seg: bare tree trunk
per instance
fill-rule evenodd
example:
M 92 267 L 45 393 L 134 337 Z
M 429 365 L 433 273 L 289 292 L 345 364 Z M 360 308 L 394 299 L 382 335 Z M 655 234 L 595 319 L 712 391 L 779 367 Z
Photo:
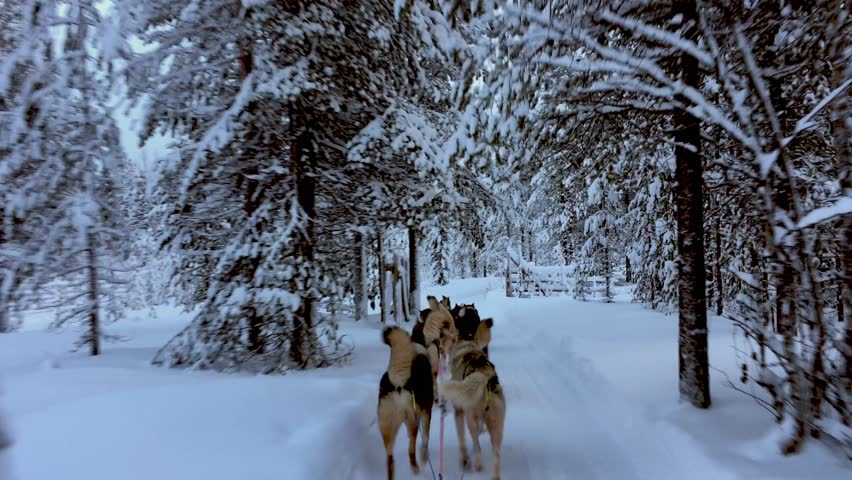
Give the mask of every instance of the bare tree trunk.
M 243 170 L 241 182 L 244 182 L 243 210 L 247 221 L 251 222 L 254 214 L 260 206 L 258 195 L 259 182 L 257 178 L 259 171 L 257 165 L 253 163 L 254 159 L 249 158 L 247 167 Z M 243 312 L 247 319 L 249 349 L 256 353 L 262 353 L 264 349 L 264 343 L 262 337 L 263 320 L 255 308 L 249 307 Z M 252 50 L 248 42 L 244 41 L 240 45 L 239 70 L 239 77 L 241 82 L 245 80 L 253 69 L 253 57 Z M 251 261 L 250 267 L 252 275 L 260 265 L 260 258 L 254 257 Z M 241 7 L 241 0 L 237 0 L 235 16 L 239 14 Z M 254 111 L 257 105 L 253 102 L 248 107 L 248 111 Z M 252 229 L 253 234 L 258 229 Z M 255 133 L 250 131 L 248 135 Z
M 699 122 L 686 111 L 678 109 L 674 114 L 674 129 L 676 174 L 675 201 L 677 208 L 678 249 L 679 339 L 679 388 L 681 397 L 699 408 L 707 408 L 711 405 L 708 355 L 704 241 L 703 236 L 703 176 Z M 673 4 L 673 14 L 682 16 L 688 26 L 683 35 L 688 39 L 695 40 L 697 36 L 696 26 L 698 19 L 695 0 L 676 0 Z M 679 57 L 679 70 L 682 81 L 687 85 L 700 88 L 699 70 L 697 60 L 685 53 Z
M 6 299 L 0 300 L 0 333 L 7 333 L 11 331 L 10 308 Z
M 409 306 L 408 310 L 412 316 L 418 315 L 420 311 L 419 277 L 418 264 L 418 253 L 417 231 L 412 225 L 408 229 L 409 263 Z
M 0 333 L 6 333 L 11 331 L 10 308 L 8 295 L 4 292 L 0 292 Z M 5 243 L 5 222 L 4 213 L 0 210 L 0 249 Z M 4 101 L 0 97 L 0 110 L 3 106 Z M 4 267 L 0 266 L 0 270 Z
M 90 304 L 89 321 L 90 349 L 91 355 L 96 356 L 100 354 L 100 330 L 99 307 L 99 295 L 98 286 L 97 265 L 95 237 L 91 230 L 90 226 L 87 232 L 88 280 L 88 295 Z
M 290 105 L 291 126 L 294 138 L 291 148 L 291 161 L 296 183 L 297 202 L 306 218 L 302 229 L 296 229 L 295 240 L 295 252 L 310 269 L 314 262 L 314 223 L 316 216 L 316 188 L 314 176 L 315 154 L 310 121 L 302 106 L 297 101 Z M 294 315 L 293 324 L 293 334 L 290 353 L 292 361 L 300 368 L 307 368 L 315 353 L 312 339 L 314 305 L 313 290 L 313 278 L 307 278 L 304 284 L 304 291 L 300 292 L 301 302 Z
M 613 301 L 611 286 L 612 282 L 611 267 L 609 250 L 608 245 L 604 245 L 604 271 L 605 285 L 604 298 L 605 302 L 610 303 Z
M 13 441 L 11 433 L 8 429 L 5 418 L 1 412 L 0 415 L 0 479 L 7 480 L 12 480 L 13 478 L 10 458 Z
M 845 326 L 843 362 L 844 383 L 841 387 L 842 394 L 849 398 L 852 394 L 852 215 L 846 215 L 840 228 L 838 242 L 841 250 L 839 254 L 841 266 L 837 308 L 839 319 Z M 831 105 L 831 120 L 833 131 L 833 140 L 842 194 L 848 197 L 852 196 L 852 132 L 849 128 L 848 120 L 852 115 L 852 104 L 848 89 L 835 98 Z M 833 88 L 837 88 L 852 75 L 852 57 L 850 57 L 850 34 L 847 26 L 851 15 L 849 1 L 835 0 L 831 7 L 833 11 L 828 36 L 831 40 L 828 53 L 833 67 L 831 82 Z M 843 424 L 849 425 L 851 412 L 845 404 L 841 412 Z
M 381 231 L 377 231 L 377 254 L 378 258 L 379 284 L 380 312 L 380 317 L 382 325 L 386 325 L 388 318 L 388 301 L 386 287 L 386 272 L 382 244 L 382 236 Z
M 657 309 L 656 292 L 657 288 L 656 287 L 657 284 L 656 279 L 653 275 L 650 281 L 650 304 L 652 309 L 655 310 Z
M 721 269 L 722 260 L 721 221 L 717 220 L 715 224 L 715 253 L 713 277 L 715 284 L 716 315 L 720 317 L 723 313 L 724 307 L 724 293 Z
M 355 250 L 355 262 L 356 268 L 354 285 L 355 321 L 366 320 L 367 316 L 367 299 L 366 290 L 367 268 L 365 238 L 360 232 L 356 232 L 354 236 Z
M 448 267 L 446 264 L 444 256 L 444 230 L 440 229 L 435 237 L 434 247 L 433 249 L 434 253 L 434 257 L 433 257 L 436 276 L 436 285 L 447 285 L 448 283 L 449 272 L 447 271 Z
M 511 263 L 510 255 L 508 249 L 508 245 L 511 245 L 511 224 L 508 218 L 506 220 L 506 235 L 507 245 L 506 258 L 505 281 L 505 289 L 507 297 L 514 297 L 514 292 L 512 287 L 511 276 Z

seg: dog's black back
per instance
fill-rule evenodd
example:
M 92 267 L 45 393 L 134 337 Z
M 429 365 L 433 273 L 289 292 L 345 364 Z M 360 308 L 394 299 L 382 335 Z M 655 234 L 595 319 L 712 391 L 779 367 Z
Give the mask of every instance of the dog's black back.
M 433 387 L 433 380 L 431 364 L 427 356 L 422 354 L 417 354 L 414 359 L 411 366 L 411 373 L 405 385 L 397 386 L 390 381 L 389 375 L 386 371 L 380 380 L 379 391 L 379 400 L 392 393 L 407 390 L 413 394 L 416 405 L 422 410 L 430 410 L 434 402 L 435 393 Z

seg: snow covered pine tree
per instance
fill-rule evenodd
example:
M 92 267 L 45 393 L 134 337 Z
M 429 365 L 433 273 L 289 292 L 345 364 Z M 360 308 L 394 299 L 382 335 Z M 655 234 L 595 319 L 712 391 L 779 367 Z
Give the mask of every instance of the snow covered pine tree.
M 119 170 L 125 160 L 119 144 L 119 134 L 109 110 L 109 59 L 100 52 L 115 51 L 115 45 L 104 45 L 100 29 L 102 20 L 92 1 L 81 0 L 70 2 L 36 1 L 23 3 L 21 35 L 12 53 L 5 57 L 0 81 L 10 116 L 1 116 L 12 120 L 5 131 L 0 150 L 7 151 L 0 172 L 0 180 L 5 194 L 2 260 L 4 271 L 2 304 L 14 300 L 19 308 L 36 306 L 56 309 L 57 316 L 53 326 L 60 327 L 72 322 L 86 325 L 85 332 L 77 344 L 88 347 L 92 355 L 100 353 L 100 341 L 106 336 L 101 328 L 119 309 L 127 280 L 121 277 L 129 271 L 126 244 L 127 234 L 119 207 Z M 50 28 L 59 21 L 64 34 L 60 45 Z

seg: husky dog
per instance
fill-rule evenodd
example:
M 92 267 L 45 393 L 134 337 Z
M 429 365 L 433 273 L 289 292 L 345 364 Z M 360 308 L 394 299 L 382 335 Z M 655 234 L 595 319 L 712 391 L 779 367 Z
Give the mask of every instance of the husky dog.
M 425 322 L 429 314 L 432 311 L 429 307 L 420 311 L 420 322 Z M 449 297 L 443 296 L 440 303 L 444 305 L 448 310 L 450 307 L 450 301 Z
M 493 319 L 481 319 L 477 310 L 475 304 L 463 305 L 456 305 L 451 312 L 454 318 L 455 324 L 461 340 L 475 341 L 483 351 L 488 358 L 488 345 L 492 336 L 490 330 L 493 326 Z
M 452 316 L 448 308 L 449 298 L 445 297 L 440 303 L 434 296 L 427 296 L 431 310 L 423 324 L 421 331 L 414 331 L 412 337 L 415 342 L 425 346 L 432 367 L 433 377 L 433 387 L 437 392 L 437 379 L 440 360 L 456 340 L 458 335 Z
M 442 384 L 440 394 L 444 398 L 451 402 L 455 409 L 455 422 L 461 451 L 462 467 L 467 468 L 470 464 L 465 438 L 465 422 L 471 434 L 473 445 L 473 469 L 480 472 L 483 468 L 481 448 L 479 438 L 483 420 L 491 440 L 493 461 L 492 480 L 500 480 L 500 458 L 506 409 L 506 400 L 494 366 L 486 357 L 476 341 L 461 340 L 453 346 L 451 353 L 452 361 L 451 372 L 453 378 Z
M 394 480 L 394 463 L 393 450 L 397 434 L 403 422 L 407 426 L 409 437 L 409 460 L 412 471 L 417 475 L 419 471 L 415 451 L 418 429 L 422 427 L 423 435 L 420 451 L 420 461 L 428 461 L 431 412 L 435 394 L 431 363 L 423 347 L 412 342 L 411 337 L 403 330 L 397 327 L 388 327 L 383 332 L 383 340 L 391 349 L 389 365 L 380 382 L 377 412 L 379 429 L 382 436 L 387 456 L 387 480 Z

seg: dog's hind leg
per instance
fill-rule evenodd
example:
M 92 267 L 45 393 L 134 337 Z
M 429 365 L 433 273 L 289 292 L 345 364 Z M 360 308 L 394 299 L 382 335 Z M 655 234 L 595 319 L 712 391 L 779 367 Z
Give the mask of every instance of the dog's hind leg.
M 394 480 L 394 462 L 393 451 L 396 437 L 402 422 L 402 419 L 398 412 L 394 410 L 392 406 L 389 408 L 383 408 L 380 404 L 379 415 L 379 428 L 382 436 L 387 457 L 387 480 Z
M 492 447 L 492 480 L 500 480 L 500 454 L 503 437 L 504 410 L 501 406 L 500 410 L 492 409 L 486 414 L 486 426 L 488 430 Z
M 466 444 L 464 419 L 465 415 L 463 410 L 456 407 L 454 412 L 456 429 L 460 448 L 461 460 L 461 465 L 462 469 L 467 469 L 469 466 L 469 457 Z
M 420 411 L 421 444 L 420 451 L 420 462 L 426 462 L 429 460 L 429 445 L 431 421 L 431 411 Z
M 480 472 L 483 470 L 482 455 L 481 447 L 479 439 L 479 432 L 481 417 L 473 414 L 466 415 L 468 427 L 472 436 L 473 450 L 473 467 L 475 471 Z
M 409 456 L 409 461 L 412 471 L 416 475 L 418 475 L 420 471 L 416 457 L 416 443 L 418 432 L 418 423 L 413 411 L 410 417 L 406 418 L 406 422 L 408 430 L 409 442 L 408 454 Z

